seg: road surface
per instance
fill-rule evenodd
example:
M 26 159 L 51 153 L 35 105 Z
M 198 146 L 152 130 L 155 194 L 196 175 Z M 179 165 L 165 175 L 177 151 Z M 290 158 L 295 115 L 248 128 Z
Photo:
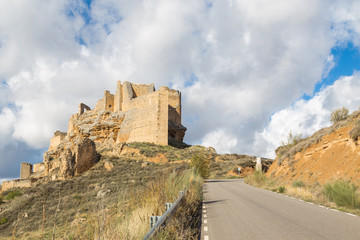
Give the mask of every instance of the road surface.
M 288 239 L 290 240 L 303 239 L 332 239 L 337 240 L 341 239 L 348 240 L 355 239 L 360 240 L 360 217 L 341 212 L 336 211 L 313 204 L 290 198 L 284 195 L 271 192 L 244 184 L 242 180 L 210 180 L 205 183 L 204 188 L 204 198 L 202 224 L 202 235 L 201 239 L 207 240 L 246 239 L 244 240 L 269 239 L 279 240 Z

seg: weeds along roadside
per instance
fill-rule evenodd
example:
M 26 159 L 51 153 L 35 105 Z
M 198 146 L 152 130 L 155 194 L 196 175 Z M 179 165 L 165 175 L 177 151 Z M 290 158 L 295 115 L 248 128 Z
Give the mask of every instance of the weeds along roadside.
M 187 171 L 185 179 L 190 180 L 186 186 L 189 186 L 183 202 L 179 207 L 164 229 L 159 232 L 153 239 L 193 239 L 197 239 L 200 233 L 201 221 L 201 213 L 202 195 L 203 179 L 194 168 Z
M 70 239 L 84 239 L 83 236 L 87 239 L 142 239 L 149 229 L 150 216 L 159 216 L 165 213 L 165 202 L 174 202 L 178 197 L 180 191 L 187 189 L 188 191 L 184 202 L 178 210 L 167 227 L 162 231 L 161 235 L 166 236 L 173 236 L 177 235 L 184 236 L 189 236 L 196 235 L 196 229 L 191 226 L 186 226 L 190 216 L 184 218 L 183 215 L 189 213 L 193 213 L 198 207 L 200 201 L 202 184 L 202 179 L 194 170 L 187 169 L 180 172 L 174 172 L 167 176 L 159 176 L 159 178 L 149 183 L 142 189 L 132 189 L 119 200 L 119 204 L 114 212 L 109 211 L 106 207 L 99 205 L 99 209 L 95 209 L 89 214 L 83 217 L 85 220 L 77 222 L 75 227 L 64 235 Z M 180 228 L 183 231 L 177 232 Z
M 266 176 L 263 172 L 256 171 L 251 175 L 247 176 L 244 180 L 244 182 L 250 185 L 276 192 L 317 204 L 358 215 L 360 216 L 360 194 L 359 187 L 349 182 L 340 179 L 323 185 L 316 183 L 310 185 L 298 180 L 295 180 L 290 183 L 285 185 L 280 183 L 274 179 Z
M 197 224 L 200 218 L 201 197 L 203 180 L 195 169 L 183 169 L 169 173 L 164 173 L 154 180 L 147 183 L 140 187 L 128 189 L 119 195 L 115 206 L 106 206 L 106 193 L 102 198 L 93 200 L 98 202 L 90 208 L 80 197 L 76 208 L 85 210 L 74 216 L 72 221 L 60 227 L 55 226 L 47 227 L 43 230 L 41 226 L 36 230 L 25 235 L 17 233 L 15 239 L 53 239 L 53 235 L 61 239 L 142 239 L 149 229 L 150 216 L 161 215 L 165 212 L 165 202 L 173 202 L 179 197 L 179 192 L 187 188 L 187 193 L 183 202 L 167 225 L 159 234 L 156 239 L 182 238 L 183 239 L 195 239 L 199 233 Z M 45 216 L 45 222 L 50 221 L 46 211 Z M 12 236 L 7 239 L 14 239 Z

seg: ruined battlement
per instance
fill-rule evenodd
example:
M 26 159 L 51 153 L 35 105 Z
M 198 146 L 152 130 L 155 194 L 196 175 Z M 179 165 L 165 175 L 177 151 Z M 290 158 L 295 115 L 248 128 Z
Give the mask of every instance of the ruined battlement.
M 119 127 L 115 137 L 117 143 L 124 142 L 149 142 L 163 145 L 167 145 L 170 137 L 182 142 L 186 129 L 181 124 L 181 94 L 179 91 L 170 89 L 166 87 L 162 87 L 156 92 L 153 84 L 134 84 L 126 81 L 122 84 L 118 80 L 116 92 L 112 95 L 110 91 L 106 90 L 102 99 L 98 100 L 93 111 L 86 105 L 81 103 L 79 107 L 79 112 L 70 118 L 68 127 L 67 136 L 70 138 L 79 131 L 78 121 L 85 112 L 92 112 L 88 114 L 102 115 L 104 112 L 124 114 L 121 123 L 118 123 Z M 60 144 L 59 140 L 63 135 L 58 136 L 54 136 L 52 140 L 51 148 L 55 147 Z

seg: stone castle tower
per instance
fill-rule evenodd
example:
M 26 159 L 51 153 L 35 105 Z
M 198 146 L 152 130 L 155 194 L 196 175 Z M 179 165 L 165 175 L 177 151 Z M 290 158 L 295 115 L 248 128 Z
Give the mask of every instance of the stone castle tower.
M 107 112 L 117 113 L 116 112 L 126 114 L 116 137 L 117 142 L 149 142 L 163 145 L 167 145 L 169 138 L 182 142 L 186 129 L 181 123 L 181 93 L 176 90 L 172 90 L 163 86 L 156 92 L 153 84 L 134 84 L 126 81 L 122 84 L 118 80 L 115 94 L 111 94 L 108 90 L 104 92 L 104 97 L 97 102 L 95 108 L 92 110 L 84 104 L 80 104 L 79 109 L 79 113 L 73 115 L 70 120 L 68 129 L 67 136 L 71 136 L 74 132 L 75 125 L 74 124 L 86 109 L 96 113 Z

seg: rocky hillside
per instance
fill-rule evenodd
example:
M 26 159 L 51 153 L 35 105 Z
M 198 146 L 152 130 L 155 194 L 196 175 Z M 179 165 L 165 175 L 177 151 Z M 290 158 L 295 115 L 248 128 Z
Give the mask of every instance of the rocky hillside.
M 48 181 L 38 181 L 34 187 L 7 190 L 0 195 L 0 239 L 11 238 L 13 232 L 18 239 L 40 239 L 42 235 L 46 239 L 51 239 L 53 232 L 58 236 L 62 236 L 66 239 L 82 239 L 83 233 L 92 236 L 113 226 L 107 221 L 114 220 L 122 222 L 121 231 L 117 236 L 134 236 L 144 234 L 148 229 L 148 218 L 151 214 L 156 215 L 162 214 L 163 209 L 156 207 L 147 213 L 144 206 L 155 200 L 161 206 L 170 200 L 164 197 L 165 192 L 172 192 L 176 195 L 176 188 L 172 185 L 165 187 L 175 175 L 177 182 L 184 178 L 180 173 L 189 169 L 189 162 L 194 155 L 202 155 L 210 160 L 210 177 L 240 177 L 253 172 L 255 157 L 233 154 L 218 155 L 213 148 L 207 148 L 200 146 L 188 146 L 184 144 L 178 147 L 164 146 L 146 143 L 131 143 L 119 145 L 115 148 L 110 147 L 99 149 L 99 161 L 87 171 L 68 179 Z M 158 199 L 149 201 L 150 197 L 156 196 L 153 191 L 160 191 Z M 263 168 L 267 168 L 272 161 L 264 161 Z M 237 169 L 241 165 L 242 171 L 239 175 Z M 20 195 L 12 199 L 13 195 Z
M 297 144 L 282 146 L 277 149 L 277 156 L 276 160 L 270 168 L 266 175 L 274 177 L 285 184 L 290 183 L 296 179 L 310 184 L 317 183 L 321 184 L 338 179 L 348 180 L 354 183 L 360 184 L 360 149 L 358 136 L 360 135 L 360 111 L 356 111 L 344 120 L 337 123 L 330 127 L 322 129 L 316 132 L 311 136 L 298 142 Z

